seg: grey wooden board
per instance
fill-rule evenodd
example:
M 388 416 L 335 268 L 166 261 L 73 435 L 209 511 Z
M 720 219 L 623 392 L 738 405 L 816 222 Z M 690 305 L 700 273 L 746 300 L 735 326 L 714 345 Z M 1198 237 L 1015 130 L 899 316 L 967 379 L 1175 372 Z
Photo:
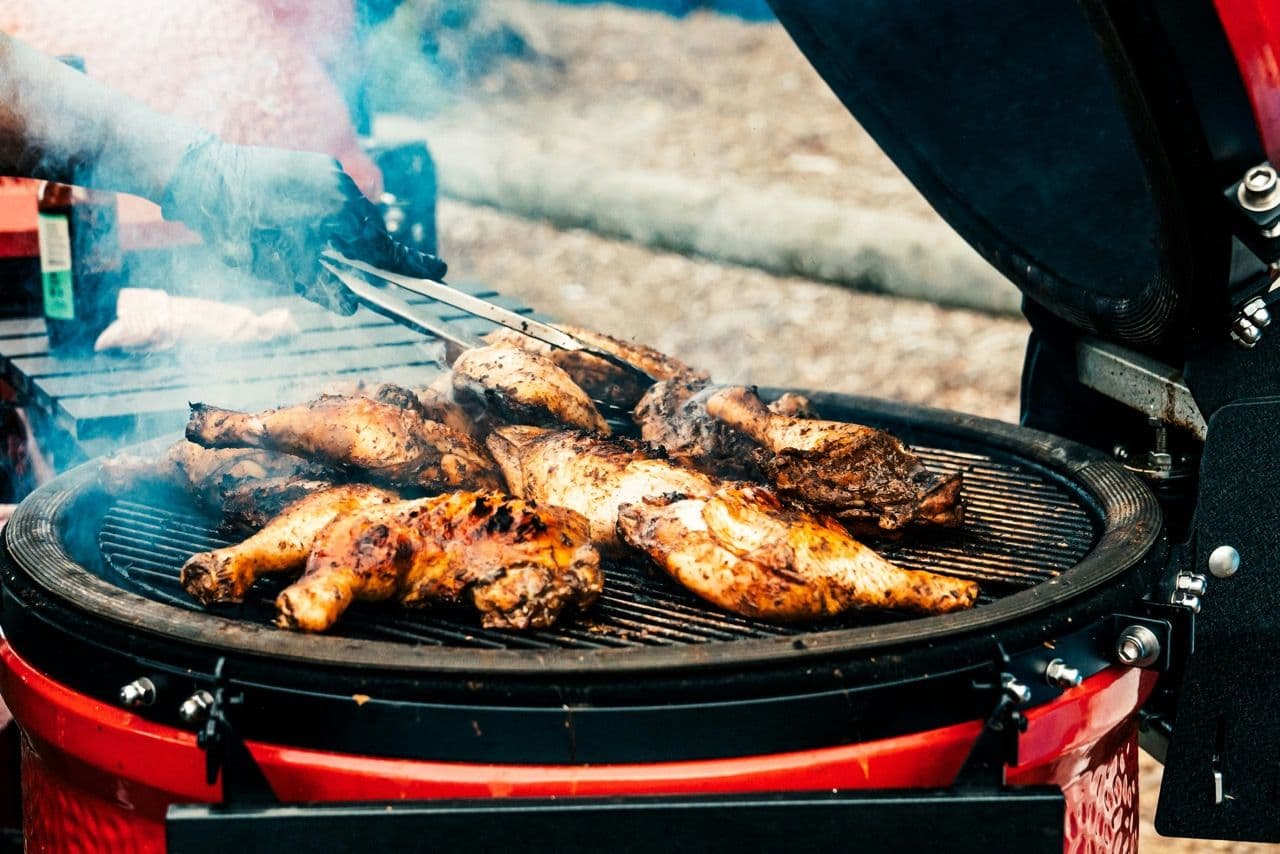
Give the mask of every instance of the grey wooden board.
M 246 299 L 242 304 L 258 312 L 280 305 L 289 307 L 301 331 L 296 337 L 275 343 L 196 348 L 149 354 L 101 354 L 73 357 L 49 354 L 42 318 L 0 321 L 0 368 L 28 404 L 46 413 L 57 428 L 71 436 L 87 456 L 96 456 L 117 446 L 182 428 L 187 419 L 189 401 L 199 400 L 240 409 L 254 409 L 306 400 L 336 383 L 362 381 L 421 385 L 438 373 L 444 348 L 436 340 L 363 309 L 350 317 L 338 316 L 297 297 Z M 478 337 L 496 328 L 494 324 L 416 295 L 405 295 L 408 301 L 427 315 Z M 512 298 L 501 296 L 483 284 L 463 283 L 454 287 L 526 315 L 548 320 Z

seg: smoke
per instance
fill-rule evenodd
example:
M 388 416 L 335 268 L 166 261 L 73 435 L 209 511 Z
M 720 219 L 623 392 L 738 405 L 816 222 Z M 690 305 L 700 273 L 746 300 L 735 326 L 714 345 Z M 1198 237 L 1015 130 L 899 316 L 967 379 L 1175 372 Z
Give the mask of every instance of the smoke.
M 224 0 L 206 5 L 165 0 L 10 0 L 0 4 L 0 29 L 48 55 L 73 54 L 83 57 L 90 77 L 164 115 L 204 129 L 232 142 L 323 152 L 338 158 L 366 193 L 376 197 L 383 181 L 356 132 L 373 111 L 388 109 L 420 115 L 438 109 L 498 53 L 523 50 L 477 0 L 412 0 L 395 10 L 368 0 Z M 299 311 L 305 332 L 280 344 L 216 349 L 184 347 L 160 354 L 101 357 L 85 371 L 97 372 L 99 390 L 81 398 L 78 417 L 92 417 L 87 405 L 102 394 L 104 425 L 125 396 L 146 396 L 150 407 L 166 395 L 186 394 L 241 408 L 300 400 L 341 379 L 378 375 L 375 348 L 386 348 L 388 363 L 413 361 L 401 339 L 389 346 L 385 327 L 333 317 L 307 306 Z M 161 222 L 156 207 L 123 198 L 118 231 L 129 258 L 127 285 L 266 307 L 270 297 L 291 293 L 291 283 L 258 280 L 242 269 L 231 268 L 177 225 Z M 120 178 L 96 168 L 100 162 L 129 162 L 129 154 L 149 150 L 154 126 L 140 122 L 120 133 L 89 125 L 61 130 L 100 156 L 79 161 L 75 178 L 85 185 L 122 186 Z M 398 213 L 413 219 L 428 215 L 434 203 L 434 183 L 420 154 L 385 157 L 396 164 Z M 78 157 L 42 136 L 22 165 L 29 173 L 57 174 L 55 166 Z M 119 418 L 113 437 L 124 443 L 177 424 L 157 410 L 146 412 L 138 425 Z M 41 99 L 38 91 L 2 94 L 5 107 Z M 434 220 L 429 230 L 404 228 L 404 235 L 434 242 Z M 424 342 L 420 362 L 439 357 L 438 347 Z M 318 334 L 332 330 L 322 347 L 308 343 Z M 432 368 L 422 365 L 423 385 L 431 379 Z

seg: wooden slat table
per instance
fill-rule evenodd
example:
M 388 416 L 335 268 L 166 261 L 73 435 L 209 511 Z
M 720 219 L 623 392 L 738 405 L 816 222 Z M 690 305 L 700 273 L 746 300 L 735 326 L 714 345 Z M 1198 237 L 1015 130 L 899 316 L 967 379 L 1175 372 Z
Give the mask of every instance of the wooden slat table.
M 166 352 L 142 354 L 101 354 L 73 357 L 50 354 L 43 319 L 0 320 L 0 375 L 15 389 L 20 403 L 26 406 L 41 445 L 59 470 L 119 447 L 178 430 L 185 424 L 190 402 L 200 401 L 240 409 L 255 409 L 307 400 L 337 382 L 365 381 L 421 384 L 439 369 L 444 350 L 441 342 L 363 309 L 349 317 L 336 316 L 296 296 L 245 301 L 255 312 L 285 304 L 302 330 L 297 336 L 271 343 L 203 348 L 180 348 Z M 476 335 L 495 329 L 493 324 L 423 298 L 409 300 L 427 313 Z M 532 310 L 481 285 L 463 284 L 454 286 L 516 311 L 535 316 Z

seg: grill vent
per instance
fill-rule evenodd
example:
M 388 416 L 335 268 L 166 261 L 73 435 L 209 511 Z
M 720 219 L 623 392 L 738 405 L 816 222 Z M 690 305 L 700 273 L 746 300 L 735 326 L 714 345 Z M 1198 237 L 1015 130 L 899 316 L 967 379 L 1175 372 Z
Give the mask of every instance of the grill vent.
M 940 572 L 977 581 L 983 588 L 979 606 L 1056 577 L 1077 563 L 1092 549 L 1099 525 L 1079 495 L 1030 465 L 989 454 L 916 446 L 916 450 L 930 468 L 940 472 L 963 471 L 968 518 L 964 529 L 879 547 L 884 556 L 905 567 Z M 731 615 L 707 605 L 640 561 L 607 564 L 605 591 L 599 603 L 586 615 L 568 618 L 548 631 L 519 632 L 482 629 L 472 614 L 456 611 L 411 611 L 387 605 L 356 605 L 329 634 L 390 642 L 495 649 L 597 648 L 694 644 L 791 635 L 910 619 L 902 616 L 863 611 L 823 623 L 779 626 Z M 192 610 L 202 610 L 178 585 L 179 568 L 192 553 L 231 544 L 216 531 L 216 522 L 192 509 L 136 501 L 119 501 L 108 509 L 98 539 L 112 582 L 154 600 Z M 274 617 L 273 600 L 283 583 L 267 579 L 255 586 L 244 604 L 213 609 L 221 615 L 268 625 Z

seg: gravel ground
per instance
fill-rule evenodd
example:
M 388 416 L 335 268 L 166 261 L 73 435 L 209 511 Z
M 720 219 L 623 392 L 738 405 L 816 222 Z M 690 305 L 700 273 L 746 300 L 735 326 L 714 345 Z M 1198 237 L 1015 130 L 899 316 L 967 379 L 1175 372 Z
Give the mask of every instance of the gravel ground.
M 554 316 L 657 346 L 707 369 L 719 380 L 846 391 L 932 405 L 1009 421 L 1016 420 L 1019 371 L 1027 327 L 1019 320 L 951 310 L 648 250 L 578 231 L 566 232 L 485 209 L 445 201 L 441 208 L 441 244 L 457 278 L 480 278 Z M 431 121 L 475 129 L 502 127 L 561 151 L 568 145 L 612 154 L 622 168 L 660 169 L 705 181 L 726 178 L 754 183 L 763 194 L 776 187 L 928 218 L 935 215 L 827 90 L 779 28 L 701 13 L 682 20 L 606 6 L 578 8 L 506 0 L 528 41 L 554 62 L 511 65 L 482 79 Z M 1162 767 L 1144 754 L 1140 765 L 1141 845 L 1143 852 L 1276 851 L 1279 847 L 1167 839 L 1157 836 L 1151 825 Z

